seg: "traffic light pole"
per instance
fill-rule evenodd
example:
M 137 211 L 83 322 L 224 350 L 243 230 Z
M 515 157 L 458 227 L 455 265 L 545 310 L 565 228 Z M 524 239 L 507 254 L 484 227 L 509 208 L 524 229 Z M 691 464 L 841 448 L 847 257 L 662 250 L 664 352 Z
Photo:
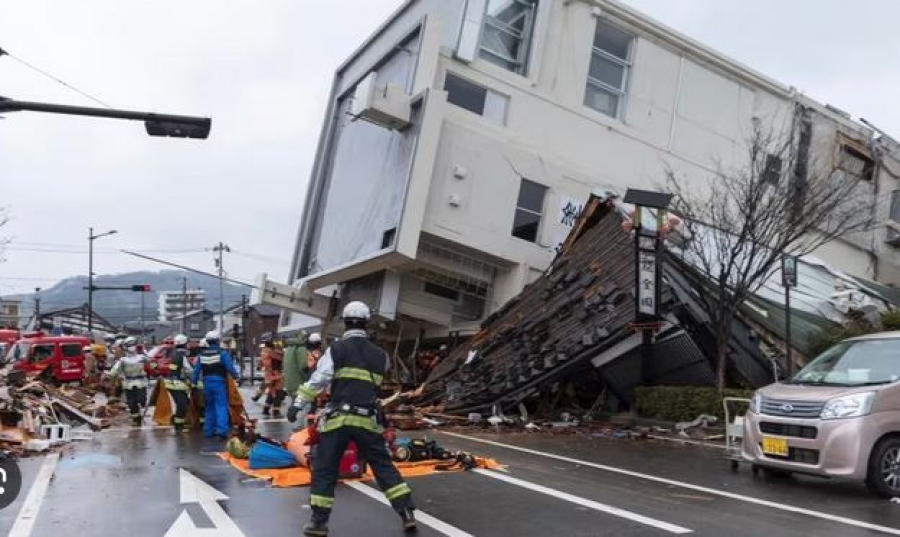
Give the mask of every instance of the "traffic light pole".
M 160 114 L 126 110 L 63 105 L 48 103 L 15 100 L 0 96 L 0 113 L 22 111 L 27 111 L 82 116 L 129 120 L 144 121 L 147 133 L 152 136 L 168 136 L 173 137 L 206 139 L 211 129 L 211 118 L 165 114 Z

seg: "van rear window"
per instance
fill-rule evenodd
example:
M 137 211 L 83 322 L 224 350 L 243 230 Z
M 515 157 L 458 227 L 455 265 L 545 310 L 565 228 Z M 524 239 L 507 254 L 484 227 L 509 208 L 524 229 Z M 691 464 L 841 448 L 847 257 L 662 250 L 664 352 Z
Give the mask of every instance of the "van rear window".
M 62 344 L 61 347 L 63 357 L 76 357 L 81 356 L 82 352 L 82 345 L 78 344 Z

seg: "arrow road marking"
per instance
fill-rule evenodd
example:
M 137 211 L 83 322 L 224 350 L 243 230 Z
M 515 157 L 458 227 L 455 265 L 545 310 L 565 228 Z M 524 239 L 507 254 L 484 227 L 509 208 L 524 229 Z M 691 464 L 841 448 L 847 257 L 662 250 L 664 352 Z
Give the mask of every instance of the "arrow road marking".
M 199 503 L 202 508 L 213 524 L 212 528 L 198 528 L 187 511 L 184 509 L 163 537 L 247 537 L 217 502 L 228 499 L 228 496 L 203 481 L 184 469 L 180 469 L 180 504 Z

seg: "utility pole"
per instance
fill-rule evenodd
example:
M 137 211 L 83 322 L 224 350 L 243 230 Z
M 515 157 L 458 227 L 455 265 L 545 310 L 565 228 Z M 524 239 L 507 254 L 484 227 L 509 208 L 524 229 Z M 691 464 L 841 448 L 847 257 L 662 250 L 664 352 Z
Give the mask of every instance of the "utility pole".
M 34 302 L 35 306 L 34 307 L 35 330 L 40 330 L 41 327 L 40 322 L 40 298 L 39 293 L 41 290 L 40 286 L 35 288 Z
M 89 279 L 88 285 L 87 324 L 87 328 L 88 336 L 92 338 L 93 318 L 93 294 L 95 287 L 93 284 L 93 278 L 94 274 L 93 269 L 93 242 L 99 238 L 117 233 L 117 230 L 112 230 L 105 233 L 94 235 L 93 228 L 90 226 L 88 239 L 89 241 L 89 269 L 88 273 Z
M 243 357 L 247 355 L 246 334 L 247 301 L 247 297 L 246 294 L 242 294 L 241 301 L 241 323 L 240 342 L 241 358 L 243 361 Z
M 217 245 L 211 249 L 217 254 L 215 261 L 215 265 L 218 270 L 219 286 L 219 326 L 220 338 L 224 330 L 224 276 L 223 253 L 231 251 L 229 246 L 220 241 Z
M 182 281 L 182 312 L 181 333 L 187 335 L 186 326 L 187 321 L 186 318 L 188 312 L 187 285 L 187 278 L 183 276 Z
M 140 315 L 141 341 L 142 345 L 144 343 L 145 333 L 145 324 L 144 320 L 145 306 L 145 299 L 144 294 L 145 293 L 141 292 L 140 297 Z

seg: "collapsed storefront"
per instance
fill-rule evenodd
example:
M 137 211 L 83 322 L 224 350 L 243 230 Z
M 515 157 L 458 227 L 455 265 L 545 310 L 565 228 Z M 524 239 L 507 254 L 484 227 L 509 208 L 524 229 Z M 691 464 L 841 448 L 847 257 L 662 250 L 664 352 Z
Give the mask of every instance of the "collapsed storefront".
M 482 323 L 480 331 L 436 366 L 421 389 L 420 405 L 438 405 L 448 414 L 490 411 L 501 412 L 526 404 L 532 411 L 555 407 L 567 398 L 580 398 L 584 408 L 630 409 L 637 386 L 714 386 L 714 333 L 697 297 L 710 285 L 676 244 L 668 244 L 662 265 L 660 313 L 663 319 L 650 346 L 645 346 L 635 323 L 635 249 L 633 237 L 624 224 L 630 209 L 613 197 L 592 196 L 559 254 L 544 275 Z M 858 317 L 900 306 L 900 291 L 845 275 L 809 257 L 800 261 L 799 285 L 791 312 L 794 356 L 802 360 L 811 352 L 815 334 Z M 751 389 L 771 383 L 784 371 L 785 311 L 779 280 L 773 276 L 745 305 L 733 324 L 728 356 L 727 378 L 730 385 Z

